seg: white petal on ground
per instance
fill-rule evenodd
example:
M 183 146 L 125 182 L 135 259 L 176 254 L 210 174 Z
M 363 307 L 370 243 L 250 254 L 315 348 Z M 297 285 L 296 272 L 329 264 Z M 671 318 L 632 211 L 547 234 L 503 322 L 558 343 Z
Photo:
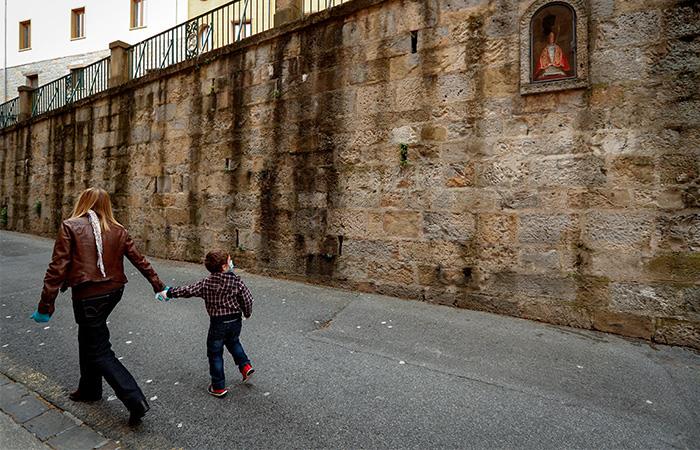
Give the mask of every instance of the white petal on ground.
M 404 365 L 406 364 L 405 361 L 401 360 L 399 362 L 400 365 Z
M 113 401 L 117 399 L 117 397 L 113 395 L 110 395 L 107 399 L 107 401 Z
M 51 328 L 50 326 L 47 326 L 42 329 L 47 330 Z
M 150 399 L 150 401 L 153 401 L 157 400 L 158 397 L 156 396 L 152 396 Z
M 131 344 L 132 342 L 133 341 L 129 340 L 124 343 L 128 344 Z
M 388 322 L 385 321 L 382 321 L 381 324 L 384 325 Z
M 263 393 L 263 396 L 269 396 L 270 394 L 270 392 L 267 392 Z
M 182 423 L 178 423 L 177 426 L 178 428 L 182 428 L 183 424 Z
M 129 331 L 128 333 L 129 335 L 133 334 L 133 332 Z
M 147 384 L 152 383 L 153 380 L 151 379 L 150 379 L 146 380 L 146 382 Z
M 175 382 L 174 385 L 179 385 L 179 382 Z
M 119 357 L 116 359 L 121 360 L 123 359 L 123 357 Z
M 30 330 L 25 331 L 28 333 L 29 333 L 32 331 Z
M 1 347 L 3 348 L 7 348 L 9 345 L 10 344 L 5 344 Z
M 5 319 L 9 319 L 13 316 L 9 315 L 5 317 L 7 318 Z
M 358 325 L 356 328 L 359 329 L 362 327 Z
M 42 342 L 38 345 L 40 346 L 44 346 L 45 344 L 46 343 Z
M 653 402 L 649 400 L 646 400 L 646 403 L 649 404 L 653 404 Z
M 578 370 L 579 369 L 582 369 L 584 367 L 580 365 L 577 365 Z
M 394 327 L 392 325 L 388 325 L 387 328 L 390 329 Z

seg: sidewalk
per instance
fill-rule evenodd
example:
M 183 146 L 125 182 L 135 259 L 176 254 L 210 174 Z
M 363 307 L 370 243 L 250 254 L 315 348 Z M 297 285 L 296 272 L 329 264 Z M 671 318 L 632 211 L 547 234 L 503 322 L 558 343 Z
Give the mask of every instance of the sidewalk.
M 71 415 L 59 409 L 36 394 L 26 389 L 22 384 L 12 380 L 0 373 L 0 449 L 6 450 L 19 449 L 23 450 L 58 449 L 74 450 L 87 449 L 111 450 L 120 448 L 118 443 L 111 441 L 88 427 Z

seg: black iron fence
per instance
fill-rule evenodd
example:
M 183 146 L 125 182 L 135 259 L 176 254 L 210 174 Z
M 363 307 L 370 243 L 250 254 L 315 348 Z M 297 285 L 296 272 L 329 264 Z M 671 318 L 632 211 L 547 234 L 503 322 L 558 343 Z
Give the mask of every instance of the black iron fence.
M 7 127 L 16 123 L 17 122 L 19 105 L 19 99 L 18 97 L 8 101 L 4 103 L 0 104 L 0 128 Z
M 325 10 L 333 7 L 338 6 L 351 0 L 302 0 L 302 13 L 304 16 Z
M 72 70 L 70 74 L 41 86 L 34 91 L 32 105 L 32 117 L 64 106 L 107 89 L 108 85 L 110 57 L 102 59 L 83 68 Z
M 219 7 L 134 45 L 128 49 L 129 75 L 131 79 L 141 77 L 150 71 L 164 68 L 197 56 L 208 51 L 225 46 L 273 27 L 274 0 L 237 0 Z

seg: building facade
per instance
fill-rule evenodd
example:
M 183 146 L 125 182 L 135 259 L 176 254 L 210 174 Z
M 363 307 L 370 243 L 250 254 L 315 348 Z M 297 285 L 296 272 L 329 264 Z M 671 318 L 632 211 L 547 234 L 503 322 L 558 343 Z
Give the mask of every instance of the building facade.
M 88 64 L 109 55 L 108 44 L 113 41 L 121 40 L 131 44 L 138 42 L 186 20 L 187 16 L 187 0 L 122 0 L 118 1 L 82 0 L 4 0 L 1 4 L 4 30 L 0 37 L 2 50 L 0 57 L 0 94 L 3 101 L 16 97 L 18 87 L 25 84 L 37 86 L 42 85 L 69 73 L 70 69 Z

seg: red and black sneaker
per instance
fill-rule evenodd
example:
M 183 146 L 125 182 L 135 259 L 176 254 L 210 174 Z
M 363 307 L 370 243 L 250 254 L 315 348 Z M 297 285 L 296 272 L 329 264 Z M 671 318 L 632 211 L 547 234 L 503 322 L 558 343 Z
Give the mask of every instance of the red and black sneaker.
M 252 375 L 255 371 L 249 363 L 246 363 L 241 369 L 240 367 L 240 371 L 243 377 L 241 382 L 246 382 Z
M 210 384 L 207 390 L 210 395 L 217 397 L 221 397 L 225 396 L 228 392 L 228 389 L 225 388 L 221 389 L 214 389 Z

